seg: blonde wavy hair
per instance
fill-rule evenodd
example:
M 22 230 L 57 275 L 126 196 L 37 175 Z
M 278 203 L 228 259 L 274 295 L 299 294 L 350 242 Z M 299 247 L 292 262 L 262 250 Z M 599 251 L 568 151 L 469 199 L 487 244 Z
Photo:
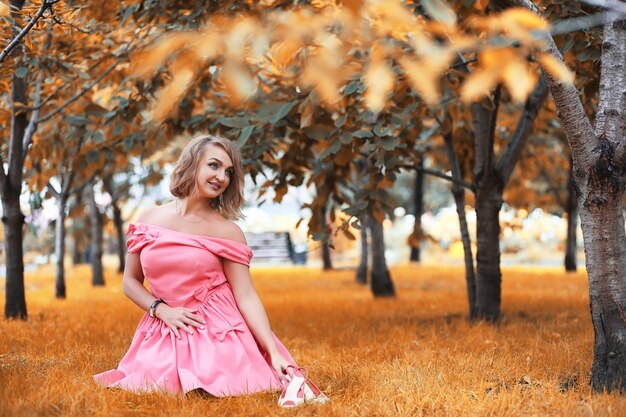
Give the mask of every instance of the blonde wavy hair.
M 230 140 L 216 135 L 201 135 L 191 140 L 184 148 L 178 160 L 175 165 L 174 170 L 170 178 L 170 191 L 175 197 L 184 198 L 190 196 L 194 197 L 198 195 L 196 175 L 200 161 L 209 146 L 215 146 L 224 150 L 230 158 L 233 164 L 233 172 L 228 186 L 219 198 L 212 199 L 211 205 L 225 217 L 231 220 L 240 219 L 244 217 L 241 211 L 244 201 L 243 191 L 244 187 L 244 170 L 240 151 Z

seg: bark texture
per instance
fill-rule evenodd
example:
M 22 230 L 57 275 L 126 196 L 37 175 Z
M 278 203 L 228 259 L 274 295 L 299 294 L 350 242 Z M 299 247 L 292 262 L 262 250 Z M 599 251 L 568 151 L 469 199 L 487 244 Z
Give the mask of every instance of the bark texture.
M 424 166 L 423 159 L 420 159 L 416 173 L 416 177 L 414 185 L 414 192 L 413 196 L 415 220 L 413 234 L 414 238 L 412 242 L 410 256 L 410 261 L 417 262 L 421 260 L 421 255 L 420 251 L 421 247 L 421 241 L 420 237 L 422 236 L 421 219 L 423 212 L 423 195 L 424 175 L 423 168 Z
M 369 223 L 368 216 L 364 215 L 361 219 L 360 242 L 361 250 L 360 261 L 359 265 L 357 269 L 356 277 L 356 281 L 361 284 L 367 284 L 368 266 L 368 261 L 369 257 L 368 250 L 368 231 Z
M 476 281 L 474 265 L 474 260 L 471 246 L 471 242 L 465 208 L 465 190 L 457 183 L 453 183 L 452 190 L 461 232 L 461 237 L 464 253 L 464 258 L 466 285 L 470 320 L 475 320 L 477 316 L 476 303 Z M 455 179 L 461 180 L 463 177 L 453 144 L 453 134 L 450 132 L 444 135 L 448 158 L 451 168 L 452 174 Z
M 103 184 L 105 189 L 111 198 L 111 205 L 113 213 L 113 220 L 116 233 L 116 249 L 118 257 L 118 272 L 123 273 L 125 268 L 125 263 L 126 251 L 124 235 L 123 222 L 120 206 L 120 198 L 115 186 L 114 181 L 111 174 L 103 179 Z
M 322 252 L 323 270 L 327 271 L 333 269 L 330 251 L 330 244 L 328 238 L 325 238 L 322 243 Z M 326 208 L 324 207 L 321 214 L 322 230 L 326 231 L 327 227 Z
M 19 199 L 20 193 L 20 188 L 8 187 L 3 194 L 2 201 L 4 214 L 2 219 L 4 224 L 5 236 L 6 277 L 5 288 L 6 293 L 5 314 L 5 318 L 20 319 L 27 320 L 27 311 L 25 297 L 24 284 L 23 243 L 23 231 L 24 217 L 21 211 Z
M 27 319 L 27 312 L 24 288 L 23 239 L 23 229 L 24 219 L 20 205 L 25 145 L 27 146 L 33 131 L 28 129 L 29 125 L 26 112 L 18 112 L 14 106 L 11 110 L 11 127 L 8 150 L 8 172 L 5 172 L 5 161 L 0 157 L 0 195 L 3 207 L 3 221 L 5 230 L 4 249 L 6 254 L 5 309 L 5 318 Z M 13 73 L 11 80 L 11 102 L 26 106 L 28 101 L 25 77 L 18 77 Z M 18 12 L 24 6 L 24 0 L 11 0 L 12 18 L 17 22 Z M 19 46 L 14 49 L 12 54 L 16 60 L 20 60 L 24 50 Z M 12 37 L 16 36 L 20 29 L 16 22 L 11 29 Z
M 566 247 L 564 263 L 566 271 L 571 272 L 575 272 L 577 269 L 577 237 L 576 235 L 578 223 L 578 209 L 577 198 L 573 175 L 573 167 L 570 160 L 570 175 L 568 183 L 567 200 L 566 206 L 567 220 Z
M 369 221 L 371 233 L 372 266 L 371 283 L 371 288 L 372 292 L 375 297 L 391 297 L 395 296 L 395 289 L 388 269 L 386 263 L 385 254 L 384 233 L 382 224 L 373 216 L 369 216 Z
M 57 199 L 57 215 L 55 227 L 55 247 L 56 265 L 55 298 L 62 299 L 66 298 L 66 292 L 64 268 L 66 232 L 65 224 L 66 214 L 65 209 L 67 202 L 63 198 Z
M 104 286 L 105 284 L 102 260 L 103 250 L 103 217 L 98 208 L 95 199 L 93 184 L 88 184 L 85 189 L 86 195 L 86 199 L 88 203 L 91 227 L 91 257 L 90 261 L 92 270 L 92 286 Z
M 591 126 L 591 122 L 585 113 L 576 88 L 572 85 L 562 83 L 544 72 L 571 150 L 585 252 L 589 282 L 591 315 L 595 336 L 591 383 L 595 391 L 626 390 L 626 288 L 626 231 L 624 225 L 623 198 L 626 175 L 626 22 L 609 20 L 604 26 L 601 62 L 600 90 L 595 130 Z M 536 7 L 528 0 L 499 0 L 506 6 L 522 6 L 539 13 Z M 544 50 L 562 61 L 562 56 L 549 35 Z

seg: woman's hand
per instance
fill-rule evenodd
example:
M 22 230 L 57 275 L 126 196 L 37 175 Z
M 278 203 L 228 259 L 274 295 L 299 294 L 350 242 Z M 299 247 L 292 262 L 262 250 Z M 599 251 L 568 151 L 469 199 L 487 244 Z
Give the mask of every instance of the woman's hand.
M 179 328 L 189 333 L 190 335 L 194 333 L 193 327 L 204 329 L 205 322 L 200 315 L 196 314 L 197 309 L 190 309 L 182 307 L 170 307 L 162 303 L 157 305 L 155 312 L 155 316 L 164 322 L 174 333 L 177 338 L 181 339 L 179 332 Z
M 271 362 L 272 366 L 278 375 L 280 380 L 281 384 L 285 385 L 290 380 L 293 375 L 293 365 L 279 353 L 271 355 Z

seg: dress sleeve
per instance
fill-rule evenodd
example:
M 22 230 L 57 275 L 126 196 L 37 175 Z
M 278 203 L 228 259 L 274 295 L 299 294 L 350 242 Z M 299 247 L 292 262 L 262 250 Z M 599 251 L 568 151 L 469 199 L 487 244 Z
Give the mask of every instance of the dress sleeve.
M 133 254 L 141 252 L 142 248 L 150 241 L 146 239 L 146 235 L 145 230 L 141 230 L 141 227 L 139 227 L 134 224 L 129 224 L 128 232 L 126 234 L 127 239 L 126 244 L 128 253 Z
M 242 243 L 225 239 L 219 239 L 215 238 L 205 243 L 206 248 L 217 256 L 242 264 L 249 267 L 253 254 L 252 250 L 246 245 Z

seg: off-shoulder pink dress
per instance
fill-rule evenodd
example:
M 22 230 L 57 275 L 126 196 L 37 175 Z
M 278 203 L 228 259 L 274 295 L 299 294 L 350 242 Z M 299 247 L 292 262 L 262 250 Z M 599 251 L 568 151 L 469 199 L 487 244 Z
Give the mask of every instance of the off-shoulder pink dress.
M 206 322 L 205 329 L 195 328 L 193 336 L 180 330 L 181 340 L 177 339 L 173 333 L 160 319 L 144 314 L 136 330 L 129 349 L 116 368 L 93 376 L 95 381 L 103 386 L 120 388 L 136 392 L 164 391 L 174 394 L 182 394 L 200 388 L 215 396 L 238 395 L 268 390 L 280 390 L 281 385 L 267 355 L 260 349 L 239 310 L 223 270 L 222 258 L 248 266 L 253 254 L 248 246 L 235 241 L 175 231 L 159 226 L 138 222 L 129 226 L 127 245 L 128 253 L 139 253 L 144 275 L 154 296 L 162 299 L 170 306 L 195 307 Z M 295 366 L 293 359 L 280 341 L 274 336 L 278 349 Z

